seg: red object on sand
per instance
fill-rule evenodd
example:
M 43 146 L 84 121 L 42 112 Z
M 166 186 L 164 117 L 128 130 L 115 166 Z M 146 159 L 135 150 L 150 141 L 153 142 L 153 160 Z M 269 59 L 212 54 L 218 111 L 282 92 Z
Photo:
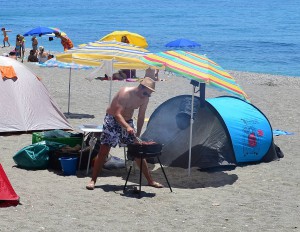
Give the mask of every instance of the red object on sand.
M 0 207 L 4 207 L 15 206 L 19 204 L 19 197 L 15 192 L 4 170 L 1 164 L 0 165 Z

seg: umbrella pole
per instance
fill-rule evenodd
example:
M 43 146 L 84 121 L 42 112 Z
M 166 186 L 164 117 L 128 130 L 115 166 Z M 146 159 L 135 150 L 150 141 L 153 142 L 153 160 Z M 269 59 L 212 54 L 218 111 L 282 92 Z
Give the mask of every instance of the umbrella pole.
M 71 69 L 70 67 L 69 74 L 69 85 L 68 100 L 68 114 L 70 114 L 70 110 L 69 112 L 70 108 L 70 96 L 71 82 Z
M 202 109 L 205 105 L 205 90 L 206 84 L 204 83 L 200 83 L 200 106 Z
M 111 94 L 112 96 L 112 84 L 113 76 L 112 78 L 113 74 L 113 62 L 112 60 L 110 67 L 110 76 L 109 74 L 110 78 L 110 85 L 109 100 L 109 106 L 111 102 L 111 96 L 112 98 Z
M 191 109 L 190 124 L 190 128 L 189 145 L 189 152 L 188 169 L 188 176 L 190 176 L 191 168 L 191 156 L 192 140 L 192 136 L 193 124 L 194 118 L 193 120 L 194 102 L 194 97 L 195 87 L 193 84 L 192 89 L 193 87 L 192 92 L 193 90 L 192 94 Z

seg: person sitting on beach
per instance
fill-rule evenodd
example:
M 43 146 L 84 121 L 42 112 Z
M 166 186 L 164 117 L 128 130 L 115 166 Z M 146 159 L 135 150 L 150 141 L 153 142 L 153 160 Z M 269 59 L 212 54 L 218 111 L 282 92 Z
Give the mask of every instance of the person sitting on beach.
M 13 59 L 17 60 L 16 52 L 15 51 L 11 51 L 10 53 L 9 51 L 9 56 L 7 56 Z
M 60 38 L 61 40 L 61 44 L 63 45 L 64 49 L 64 51 L 66 51 L 72 48 L 73 48 L 73 42 L 66 36 L 62 36 L 60 32 L 55 32 L 55 37 Z
M 139 85 L 135 87 L 124 87 L 120 89 L 113 99 L 109 107 L 107 108 L 103 126 L 103 131 L 100 138 L 101 144 L 100 149 L 95 160 L 91 180 L 86 187 L 89 190 L 93 190 L 99 173 L 102 169 L 111 148 L 121 144 L 131 144 L 137 142 L 135 137 L 139 137 L 144 123 L 145 115 L 151 93 L 155 91 L 155 83 L 150 77 L 145 77 Z M 157 188 L 162 188 L 163 186 L 159 183 L 153 180 L 150 174 L 146 160 L 143 158 L 142 171 L 148 182 L 148 185 Z M 138 109 L 137 130 L 135 131 L 132 117 L 135 109 Z M 140 165 L 141 160 L 137 158 L 135 160 L 137 165 Z
M 128 43 L 130 43 L 127 37 L 128 36 L 122 36 L 121 41 L 121 42 L 126 43 L 130 44 Z
M 118 72 L 113 74 L 113 80 L 124 80 L 128 77 L 127 76 L 124 72 L 121 71 L 123 70 L 119 70 Z
M 39 61 L 36 55 L 36 52 L 34 50 L 30 50 L 30 55 L 29 53 L 28 60 L 26 61 L 31 62 L 38 62 Z
M 9 36 L 8 38 L 7 32 L 11 32 L 11 30 L 6 30 L 5 28 L 1 28 L 2 34 L 3 32 L 3 38 L 4 36 L 3 41 L 3 47 L 7 46 L 4 44 L 7 42 L 9 48 L 10 45 L 9 40 Z
M 49 54 L 48 53 L 44 51 L 44 47 L 42 46 L 39 47 L 39 52 L 37 58 L 38 58 L 38 62 L 41 63 L 43 63 L 47 61 L 48 59 Z

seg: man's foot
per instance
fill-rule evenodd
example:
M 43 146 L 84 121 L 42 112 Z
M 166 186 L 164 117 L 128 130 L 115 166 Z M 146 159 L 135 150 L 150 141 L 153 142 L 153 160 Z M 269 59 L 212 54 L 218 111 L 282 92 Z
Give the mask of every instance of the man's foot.
M 90 190 L 94 190 L 95 186 L 95 182 L 94 181 L 90 181 L 86 186 L 86 189 Z
M 148 183 L 148 187 L 149 186 L 156 188 L 161 188 L 165 187 L 161 184 L 157 182 L 153 181 L 152 183 Z

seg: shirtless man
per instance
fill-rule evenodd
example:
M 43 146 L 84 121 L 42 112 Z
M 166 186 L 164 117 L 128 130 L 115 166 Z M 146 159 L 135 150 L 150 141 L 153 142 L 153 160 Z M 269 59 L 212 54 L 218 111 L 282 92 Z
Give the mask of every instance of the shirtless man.
M 107 108 L 103 126 L 103 132 L 101 135 L 101 144 L 99 152 L 95 160 L 93 169 L 92 178 L 86 187 L 89 190 L 93 190 L 99 173 L 104 165 L 106 158 L 110 151 L 111 147 L 116 147 L 116 145 L 122 143 L 128 144 L 136 142 L 135 136 L 139 137 L 144 123 L 145 114 L 151 93 L 155 91 L 155 83 L 150 77 L 145 77 L 138 87 L 122 87 L 114 97 L 109 107 Z M 151 176 L 148 167 L 146 160 L 144 159 L 142 163 L 142 171 L 148 182 L 148 185 L 153 187 L 160 188 L 164 187 L 159 183 L 154 181 Z M 137 130 L 135 131 L 132 118 L 135 109 L 138 109 Z M 140 164 L 140 159 L 134 159 L 139 166 Z

